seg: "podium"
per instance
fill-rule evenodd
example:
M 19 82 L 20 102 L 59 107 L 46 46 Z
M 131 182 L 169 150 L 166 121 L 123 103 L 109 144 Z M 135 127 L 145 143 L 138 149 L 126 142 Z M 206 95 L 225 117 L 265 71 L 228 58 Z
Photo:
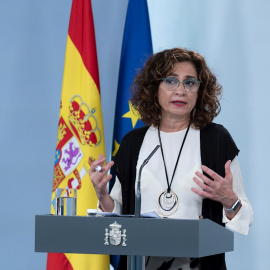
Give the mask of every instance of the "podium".
M 234 236 L 232 232 L 221 226 L 207 219 L 193 220 L 187 220 L 152 218 L 112 217 L 59 216 L 48 215 L 37 215 L 35 218 L 35 252 L 98 254 L 123 255 L 128 255 L 129 261 L 128 269 L 141 269 L 141 256 L 183 257 L 192 257 L 194 258 L 208 256 L 233 251 L 234 241 Z

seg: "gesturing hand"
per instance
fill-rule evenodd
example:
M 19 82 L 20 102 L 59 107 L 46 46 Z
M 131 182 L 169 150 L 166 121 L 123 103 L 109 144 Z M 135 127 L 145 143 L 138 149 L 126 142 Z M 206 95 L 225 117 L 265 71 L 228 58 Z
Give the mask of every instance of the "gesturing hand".
M 97 197 L 99 201 L 102 201 L 102 198 L 107 196 L 108 194 L 107 183 L 111 180 L 112 176 L 111 174 L 107 176 L 107 173 L 113 165 L 114 163 L 115 162 L 111 161 L 106 164 L 103 163 L 107 160 L 106 159 L 102 154 L 100 154 L 98 159 L 92 163 L 89 173 L 90 178 L 93 184 Z M 96 171 L 95 168 L 97 166 L 101 166 L 101 171 Z
M 194 181 L 202 190 L 192 187 L 191 190 L 197 194 L 204 198 L 208 198 L 222 203 L 225 208 L 231 208 L 237 199 L 237 196 L 233 190 L 233 177 L 230 168 L 231 161 L 230 160 L 225 163 L 225 179 L 212 170 L 207 167 L 203 165 L 201 166 L 202 170 L 210 176 L 213 180 L 209 179 L 208 177 L 204 175 L 200 172 L 196 171 L 196 177 L 193 178 Z M 197 179 L 200 178 L 201 180 Z

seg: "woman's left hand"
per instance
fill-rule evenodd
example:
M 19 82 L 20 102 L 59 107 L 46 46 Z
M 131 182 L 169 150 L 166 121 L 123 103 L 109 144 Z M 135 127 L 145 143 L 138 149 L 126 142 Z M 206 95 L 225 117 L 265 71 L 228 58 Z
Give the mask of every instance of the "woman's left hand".
M 233 190 L 233 177 L 230 168 L 231 161 L 230 160 L 225 163 L 225 179 L 212 170 L 202 164 L 202 170 L 210 176 L 213 180 L 209 179 L 209 178 L 198 171 L 195 173 L 197 177 L 192 178 L 194 181 L 202 190 L 192 187 L 191 190 L 197 194 L 204 198 L 208 198 L 222 203 L 225 208 L 231 208 L 236 201 L 237 200 L 237 196 Z M 197 179 L 198 176 L 201 180 Z

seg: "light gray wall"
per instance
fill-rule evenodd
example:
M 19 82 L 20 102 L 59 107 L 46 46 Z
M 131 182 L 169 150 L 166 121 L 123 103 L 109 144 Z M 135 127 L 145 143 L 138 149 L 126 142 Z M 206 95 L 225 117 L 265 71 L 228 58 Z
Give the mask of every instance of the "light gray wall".
M 0 126 L 1 155 L 0 164 L 1 178 L 0 237 L 0 269 L 45 269 L 47 255 L 34 253 L 34 215 L 49 213 L 55 148 L 67 33 L 70 13 L 71 0 L 46 1 L 24 0 L 0 1 L 0 94 L 1 100 L 0 113 L 1 117 Z M 217 76 L 224 89 L 222 104 L 222 111 L 216 122 L 222 123 L 230 132 L 241 151 L 239 157 L 247 195 L 252 203 L 255 214 L 255 220 L 248 237 L 235 234 L 235 252 L 227 255 L 228 269 L 270 269 L 270 262 L 268 258 L 270 238 L 268 228 L 270 223 L 267 201 L 270 185 L 268 180 L 269 154 L 269 90 L 270 58 L 268 51 L 270 47 L 269 26 L 270 3 L 266 0 L 253 1 L 249 0 L 206 0 L 202 1 L 174 0 L 148 0 L 149 5 L 154 51 L 178 46 L 196 50 L 205 56 L 209 65 Z M 128 0 L 92 0 L 98 54 L 107 156 L 110 156 L 114 116 L 115 102 L 123 29 Z

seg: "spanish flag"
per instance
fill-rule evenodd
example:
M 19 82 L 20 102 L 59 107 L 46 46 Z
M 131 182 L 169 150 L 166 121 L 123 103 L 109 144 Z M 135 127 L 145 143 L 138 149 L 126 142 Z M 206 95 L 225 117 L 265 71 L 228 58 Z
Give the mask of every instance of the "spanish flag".
M 98 156 L 102 152 L 105 156 L 105 149 L 99 82 L 98 67 L 95 40 L 94 25 L 91 4 L 90 0 L 73 0 L 71 11 L 67 41 L 60 110 L 53 182 L 52 195 L 51 212 L 54 213 L 55 197 L 55 188 L 64 188 L 68 187 L 77 189 L 77 215 L 83 216 L 87 214 L 87 209 L 96 208 L 97 204 L 97 198 L 88 174 L 91 164 Z M 67 254 L 49 253 L 47 261 L 47 270 L 104 270 L 109 269 L 109 255 Z M 77 234 L 74 230 L 71 234 Z

